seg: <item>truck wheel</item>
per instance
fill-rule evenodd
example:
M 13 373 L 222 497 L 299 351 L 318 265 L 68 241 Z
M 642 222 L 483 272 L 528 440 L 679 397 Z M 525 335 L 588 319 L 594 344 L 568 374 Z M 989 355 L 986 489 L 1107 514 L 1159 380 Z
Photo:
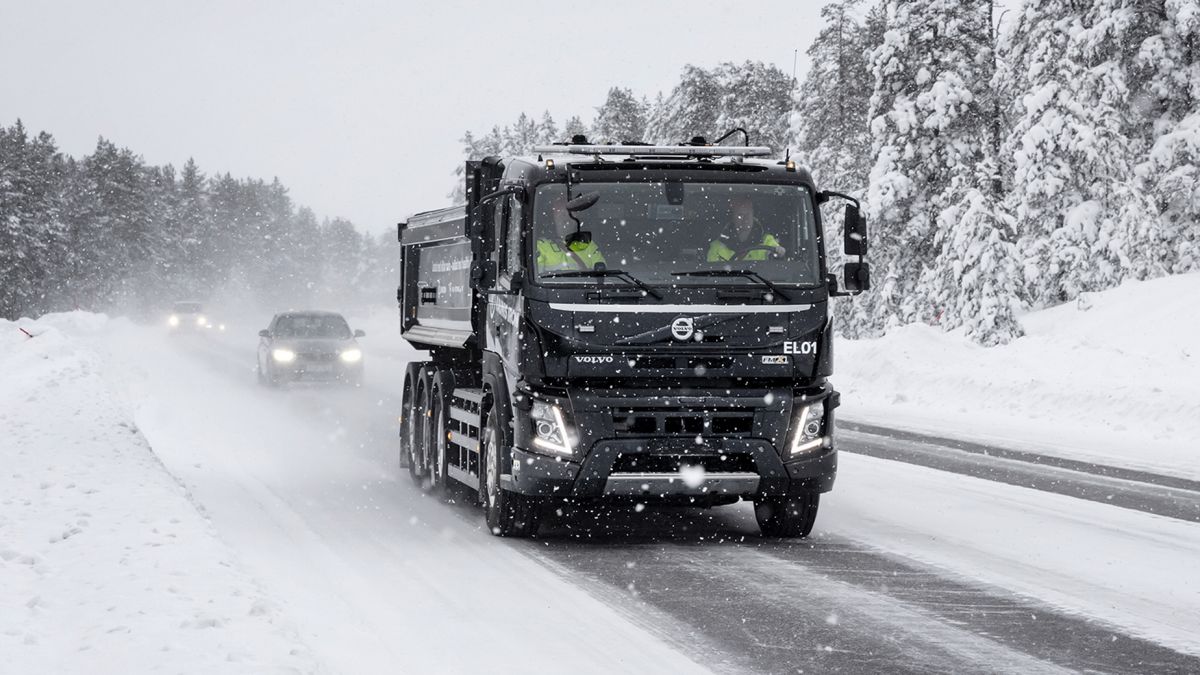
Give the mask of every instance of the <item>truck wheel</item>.
M 411 413 L 410 438 L 409 450 L 410 454 L 409 465 L 410 476 L 418 487 L 423 487 L 427 466 L 427 451 L 426 453 L 429 401 L 429 389 L 419 381 L 424 379 L 423 374 L 419 379 Z
M 801 495 L 781 497 L 766 497 L 755 500 L 755 515 L 763 535 L 767 537 L 798 538 L 807 536 L 814 526 L 819 504 L 819 492 L 807 492 Z
M 403 383 L 401 409 L 399 417 L 400 423 L 398 446 L 399 468 L 408 469 L 411 465 L 411 451 L 413 440 L 413 431 L 411 426 L 414 420 L 413 407 L 414 392 L 419 368 L 418 364 L 410 363 L 406 367 Z
M 506 490 L 501 486 L 500 477 L 502 473 L 502 456 L 505 446 L 502 430 L 500 408 L 497 406 L 488 414 L 481 445 L 484 468 L 484 477 L 481 485 L 487 525 L 494 535 L 512 537 L 529 537 L 536 534 L 539 524 L 541 512 L 538 500 Z
M 434 405 L 427 447 L 430 453 L 429 464 L 432 491 L 444 493 L 448 491 L 449 484 L 448 471 L 450 446 L 447 435 L 449 430 L 449 407 L 451 403 L 450 391 L 453 392 L 454 382 L 452 373 L 445 370 L 439 370 L 432 379 L 432 387 L 433 395 L 431 399 Z

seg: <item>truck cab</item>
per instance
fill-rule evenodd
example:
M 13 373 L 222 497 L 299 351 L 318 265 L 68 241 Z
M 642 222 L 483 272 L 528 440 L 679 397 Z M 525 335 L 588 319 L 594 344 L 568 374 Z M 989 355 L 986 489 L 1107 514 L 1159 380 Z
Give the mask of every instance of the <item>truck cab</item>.
M 416 215 L 402 226 L 401 324 L 405 339 L 430 352 L 430 361 L 409 367 L 402 424 L 402 458 L 417 481 L 434 489 L 454 479 L 477 489 L 493 533 L 532 535 L 542 511 L 553 502 L 614 500 L 710 506 L 753 500 L 760 527 L 767 536 L 804 536 L 812 529 L 821 494 L 833 488 L 837 463 L 833 427 L 838 395 L 828 380 L 832 372 L 831 296 L 856 293 L 867 288 L 865 224 L 853 199 L 846 210 L 847 270 L 842 291 L 828 268 L 820 203 L 839 194 L 818 191 L 809 174 L 790 161 L 757 161 L 767 148 L 692 146 L 602 146 L 576 143 L 538 148 L 536 156 L 486 159 L 468 164 L 467 206 Z

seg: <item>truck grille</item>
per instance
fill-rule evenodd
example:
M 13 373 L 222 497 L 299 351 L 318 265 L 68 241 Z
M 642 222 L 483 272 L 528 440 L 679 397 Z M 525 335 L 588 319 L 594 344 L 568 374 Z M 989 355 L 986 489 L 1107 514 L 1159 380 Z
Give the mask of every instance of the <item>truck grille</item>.
M 612 409 L 612 421 L 616 436 L 716 436 L 727 437 L 748 436 L 753 432 L 754 413 L 743 411 L 695 411 L 654 408 Z

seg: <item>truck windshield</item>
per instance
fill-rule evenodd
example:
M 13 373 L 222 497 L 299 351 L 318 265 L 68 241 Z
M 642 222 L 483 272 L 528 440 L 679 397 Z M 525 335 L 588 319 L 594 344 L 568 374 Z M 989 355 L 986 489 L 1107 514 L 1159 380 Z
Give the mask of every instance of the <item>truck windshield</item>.
M 754 284 L 754 279 L 743 276 L 688 276 L 673 273 L 709 270 L 749 270 L 776 284 L 812 286 L 821 281 L 811 192 L 804 186 L 729 183 L 669 182 L 587 183 L 572 187 L 572 198 L 595 191 L 600 197 L 593 207 L 575 213 L 585 231 L 591 232 L 592 242 L 566 242 L 577 226 L 566 211 L 567 193 L 564 184 L 546 184 L 537 188 L 534 201 L 534 265 L 540 284 L 586 283 L 595 279 L 552 273 L 567 270 L 619 269 L 651 285 Z

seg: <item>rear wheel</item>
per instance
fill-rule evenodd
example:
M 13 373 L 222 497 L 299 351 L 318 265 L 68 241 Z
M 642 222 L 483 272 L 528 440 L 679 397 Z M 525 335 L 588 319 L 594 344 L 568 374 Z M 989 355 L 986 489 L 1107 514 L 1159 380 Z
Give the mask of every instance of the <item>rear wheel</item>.
M 766 497 L 755 500 L 755 515 L 763 535 L 769 537 L 798 538 L 807 536 L 813 528 L 818 511 L 820 494 L 816 492 L 807 492 L 800 495 L 781 497 Z
M 484 468 L 481 489 L 488 528 L 495 536 L 528 537 L 536 535 L 541 515 L 541 504 L 537 499 L 503 489 L 501 478 L 506 460 L 507 445 L 503 431 L 507 418 L 502 419 L 503 409 L 495 405 L 488 415 L 481 441 L 481 452 Z

